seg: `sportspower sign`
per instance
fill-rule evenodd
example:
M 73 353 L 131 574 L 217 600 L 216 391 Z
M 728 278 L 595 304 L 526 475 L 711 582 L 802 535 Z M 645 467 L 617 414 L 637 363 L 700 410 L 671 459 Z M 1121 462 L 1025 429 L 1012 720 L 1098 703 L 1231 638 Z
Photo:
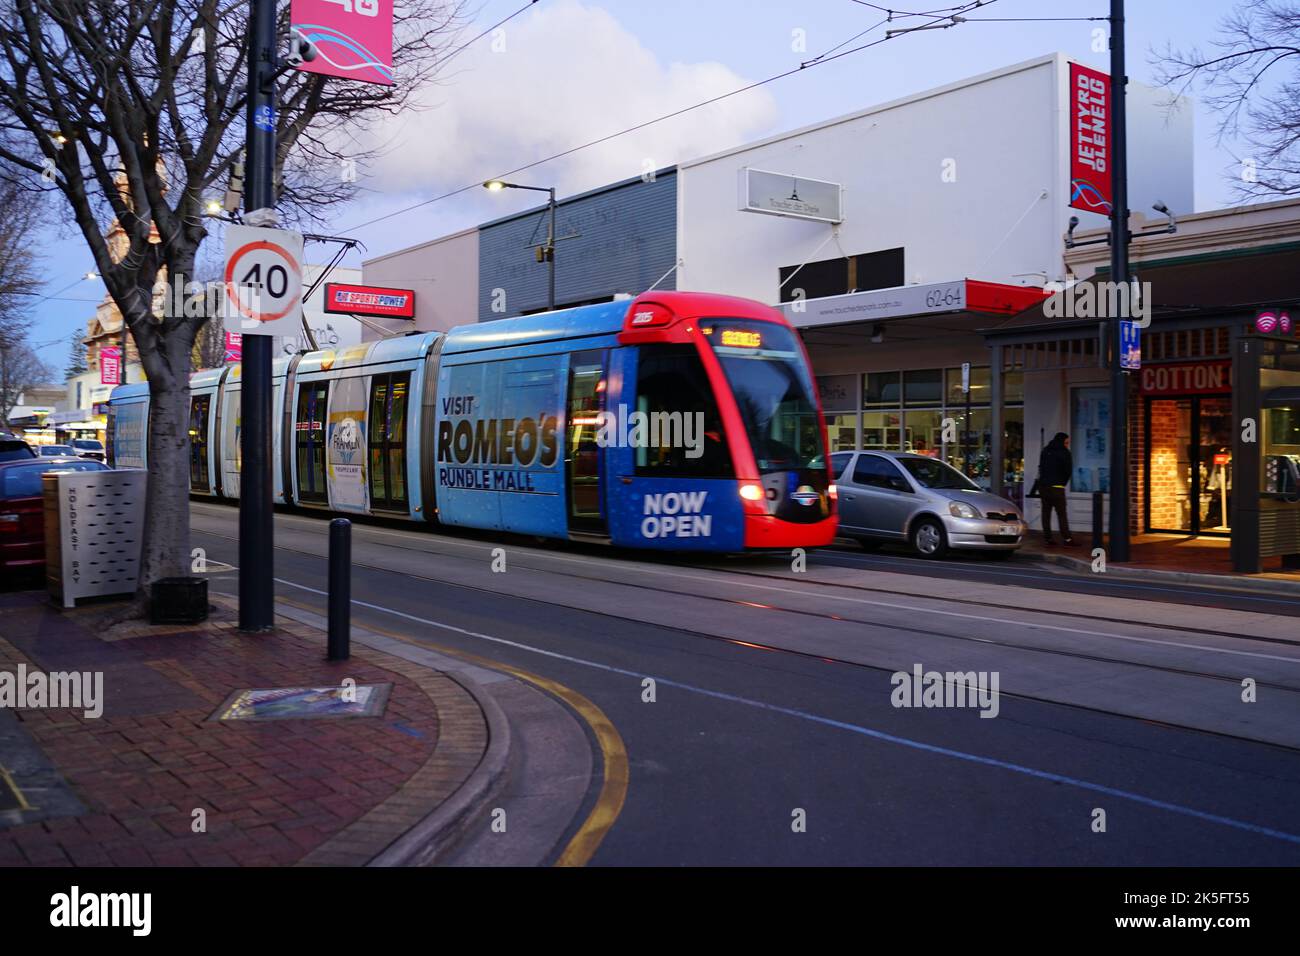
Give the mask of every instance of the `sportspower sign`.
M 414 319 L 414 290 L 335 283 L 325 283 L 325 312 L 338 313 L 384 318 Z

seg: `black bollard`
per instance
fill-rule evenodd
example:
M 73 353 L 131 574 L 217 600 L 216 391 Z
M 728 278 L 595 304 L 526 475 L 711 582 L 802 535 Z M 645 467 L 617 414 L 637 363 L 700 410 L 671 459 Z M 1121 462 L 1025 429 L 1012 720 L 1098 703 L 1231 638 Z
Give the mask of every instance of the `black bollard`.
M 350 577 L 351 555 L 350 539 L 351 523 L 348 519 L 336 518 L 330 522 L 328 589 L 328 648 L 327 659 L 331 661 L 347 660 L 350 655 Z
M 1104 493 L 1096 490 L 1092 495 L 1092 540 L 1091 547 L 1093 551 L 1104 547 L 1103 534 L 1104 525 L 1103 512 Z

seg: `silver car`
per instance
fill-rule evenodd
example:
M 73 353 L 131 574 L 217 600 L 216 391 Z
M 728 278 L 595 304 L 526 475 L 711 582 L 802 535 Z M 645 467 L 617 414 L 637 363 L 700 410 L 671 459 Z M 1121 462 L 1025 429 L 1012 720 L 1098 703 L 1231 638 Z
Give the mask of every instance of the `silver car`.
M 1021 512 L 1010 501 L 984 491 L 965 475 L 938 459 L 915 454 L 873 451 L 835 453 L 831 457 L 838 495 L 840 534 L 856 539 L 869 549 L 887 541 L 907 542 L 918 555 L 939 559 L 950 549 L 981 549 L 1005 558 L 1022 544 L 1026 528 Z

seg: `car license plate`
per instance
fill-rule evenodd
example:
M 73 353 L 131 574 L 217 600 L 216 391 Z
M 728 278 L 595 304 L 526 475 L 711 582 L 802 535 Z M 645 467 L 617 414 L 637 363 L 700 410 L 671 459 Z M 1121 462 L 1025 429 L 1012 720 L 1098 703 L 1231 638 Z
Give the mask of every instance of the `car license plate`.
M 1017 535 L 1017 531 L 1015 527 L 1011 526 L 1001 526 L 998 533 L 1002 536 L 1013 536 Z

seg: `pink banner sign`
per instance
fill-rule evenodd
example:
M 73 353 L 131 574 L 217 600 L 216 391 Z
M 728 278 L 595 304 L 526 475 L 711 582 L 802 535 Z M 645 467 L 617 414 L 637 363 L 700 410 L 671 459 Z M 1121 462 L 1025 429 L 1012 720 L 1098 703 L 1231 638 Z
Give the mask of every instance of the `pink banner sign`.
M 224 363 L 242 362 L 242 333 L 225 332 L 225 352 Z
M 121 351 L 119 347 L 102 347 L 99 353 L 99 361 L 101 373 L 101 384 L 110 385 L 117 385 L 121 383 Z
M 291 29 L 315 46 L 316 57 L 297 64 L 297 69 L 333 77 L 393 86 L 393 0 L 291 0 Z
M 1070 63 L 1071 144 L 1070 149 L 1071 191 L 1069 206 L 1109 216 L 1112 207 L 1111 184 L 1111 117 L 1112 109 L 1110 76 L 1076 63 Z

